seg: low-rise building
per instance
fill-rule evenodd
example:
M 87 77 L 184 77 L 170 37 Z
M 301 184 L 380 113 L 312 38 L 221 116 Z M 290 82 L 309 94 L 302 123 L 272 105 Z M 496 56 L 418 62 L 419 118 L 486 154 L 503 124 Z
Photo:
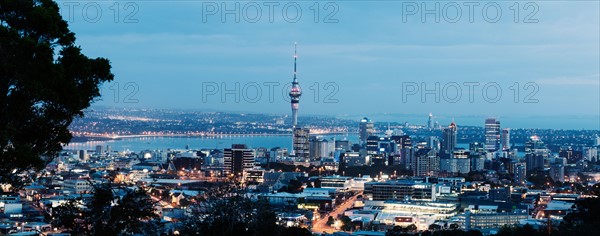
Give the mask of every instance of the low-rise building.
M 492 214 L 488 213 L 472 213 L 468 211 L 465 214 L 465 226 L 466 230 L 478 229 L 500 228 L 506 225 L 510 225 L 519 224 L 520 220 L 525 220 L 529 218 L 528 212 L 517 212 L 495 213 Z
M 436 185 L 431 183 L 420 182 L 412 180 L 396 180 L 394 181 L 390 180 L 383 182 L 368 182 L 364 184 L 365 188 L 364 193 L 372 199 L 376 201 L 389 200 L 408 200 L 431 201 L 436 201 Z
M 327 177 L 322 177 L 318 179 L 321 181 L 321 187 L 324 188 L 333 188 L 337 190 L 337 191 L 342 190 L 346 190 L 350 189 L 351 185 L 352 178 L 351 177 L 339 176 L 325 176 Z
M 63 182 L 63 189 L 64 191 L 69 193 L 70 194 L 81 194 L 90 193 L 93 191 L 93 187 L 89 180 L 85 179 L 68 179 Z
M 383 224 L 397 226 L 395 225 L 405 227 L 411 224 L 415 224 L 418 230 L 427 230 L 428 226 L 438 220 L 444 220 L 456 215 L 458 211 L 458 203 L 442 202 L 410 202 L 388 201 L 366 201 L 363 209 L 367 211 L 378 211 L 378 213 L 375 220 Z

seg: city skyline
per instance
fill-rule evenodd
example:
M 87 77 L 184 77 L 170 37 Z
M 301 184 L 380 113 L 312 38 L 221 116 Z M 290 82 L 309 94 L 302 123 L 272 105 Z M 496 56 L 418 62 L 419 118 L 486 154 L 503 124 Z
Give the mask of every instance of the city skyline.
M 0 78 L 0 106 L 0 158 L 0 235 L 262 235 L 269 236 L 418 235 L 593 235 L 600 231 L 600 220 L 593 214 L 600 210 L 600 109 L 600 58 L 599 1 L 492 2 L 402 1 L 255 1 L 104 1 L 22 0 L 0 2 Z
M 435 114 L 435 120 L 440 124 L 448 124 L 455 120 L 461 125 L 474 126 L 484 126 L 484 119 L 492 117 L 502 119 L 506 127 L 511 128 L 555 129 L 574 130 L 600 130 L 600 123 L 596 122 L 594 115 L 584 116 L 567 115 L 561 116 L 546 116 L 534 115 L 514 116 L 508 115 L 504 116 L 492 115 L 483 115 L 453 116 L 441 114 Z M 300 119 L 310 117 L 332 117 L 349 120 L 361 120 L 364 116 L 371 117 L 375 117 L 372 121 L 385 123 L 390 122 L 398 122 L 402 123 L 407 122 L 414 125 L 428 125 L 428 114 L 418 114 L 386 113 L 360 114 L 344 114 L 340 115 L 324 114 L 307 114 L 299 115 Z M 92 105 L 89 109 L 130 109 L 143 110 L 147 109 L 166 110 L 196 112 L 221 112 L 235 114 L 265 114 L 285 116 L 290 116 L 290 111 L 274 112 L 242 111 L 238 110 L 200 109 L 177 109 L 161 108 L 108 106 L 98 105 Z

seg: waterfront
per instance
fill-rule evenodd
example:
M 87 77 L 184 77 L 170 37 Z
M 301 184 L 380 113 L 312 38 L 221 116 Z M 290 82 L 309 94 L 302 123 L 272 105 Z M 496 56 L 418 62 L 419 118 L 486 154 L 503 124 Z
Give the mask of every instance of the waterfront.
M 73 142 L 63 148 L 66 150 L 94 150 L 96 146 L 100 145 L 104 148 L 109 145 L 112 151 L 132 151 L 137 152 L 145 150 L 185 149 L 187 145 L 191 149 L 221 149 L 231 147 L 232 144 L 245 144 L 252 148 L 266 147 L 264 148 L 284 147 L 291 151 L 291 136 L 287 135 L 265 135 L 261 136 L 251 135 L 246 136 L 240 135 L 234 135 L 230 136 L 175 136 L 153 137 L 137 137 L 98 141 Z M 346 135 L 318 135 L 326 139 L 334 138 L 337 140 L 350 140 L 353 144 L 358 143 L 358 135 L 354 134 Z M 469 144 L 465 143 L 458 143 L 457 148 L 469 149 Z M 518 152 L 518 156 L 524 156 L 524 152 Z
M 249 136 L 237 135 L 225 136 L 189 136 L 179 137 L 175 136 L 161 137 L 145 137 L 125 138 L 110 140 L 78 142 L 73 142 L 63 148 L 67 150 L 93 150 L 98 144 L 105 148 L 108 144 L 112 150 L 119 151 L 124 151 L 128 150 L 132 151 L 153 150 L 184 149 L 187 145 L 191 149 L 199 149 L 203 148 L 210 149 L 220 149 L 229 147 L 233 144 L 245 144 L 252 148 L 267 147 L 265 148 L 283 147 L 291 150 L 292 143 L 291 136 L 287 135 L 259 136 L 247 135 Z M 358 143 L 358 136 L 354 134 L 348 135 L 323 135 L 318 137 L 333 138 L 337 140 L 349 140 L 353 143 Z

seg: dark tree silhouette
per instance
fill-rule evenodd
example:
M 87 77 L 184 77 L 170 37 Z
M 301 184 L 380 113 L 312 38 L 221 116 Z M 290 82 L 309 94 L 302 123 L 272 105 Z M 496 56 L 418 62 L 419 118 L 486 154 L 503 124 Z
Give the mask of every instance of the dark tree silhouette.
M 541 230 L 537 230 L 527 223 L 526 225 L 522 226 L 508 226 L 508 225 L 501 228 L 499 232 L 496 234 L 497 236 L 520 235 L 539 236 L 548 235 L 545 231 Z
M 282 230 L 280 234 L 282 236 L 311 236 L 313 235 L 309 230 L 305 228 L 295 227 L 290 227 Z
M 415 224 L 412 224 L 408 225 L 406 229 L 410 232 L 415 232 L 417 230 L 417 226 Z
M 138 234 L 145 235 L 156 235 L 160 233 L 159 216 L 154 211 L 154 203 L 148 194 L 144 189 L 138 188 L 139 189 L 131 190 L 127 189 L 125 195 L 117 200 L 117 204 L 111 208 L 110 219 L 108 222 L 107 228 L 114 230 L 115 234 L 122 235 Z
M 78 204 L 78 200 L 74 199 L 70 199 L 65 203 L 52 209 L 52 219 L 51 224 L 56 227 L 62 227 L 70 230 L 74 230 L 76 225 L 78 224 L 77 220 L 80 216 L 81 210 Z
M 353 227 L 353 225 L 351 219 L 347 216 L 344 215 L 339 218 L 342 224 L 341 229 L 345 231 L 351 231 Z
M 559 227 L 562 232 L 564 232 L 564 235 L 579 235 L 594 234 L 600 231 L 600 215 L 597 213 L 600 212 L 600 198 L 597 197 L 593 198 L 588 198 L 580 200 L 573 206 L 573 211 L 565 216 L 563 224 Z
M 53 219 L 52 223 L 54 227 L 62 227 L 72 230 L 77 234 L 94 235 L 129 235 L 133 234 L 144 235 L 158 235 L 163 230 L 159 222 L 159 216 L 154 213 L 154 204 L 147 192 L 143 189 L 138 189 L 134 190 L 128 189 L 113 188 L 110 184 L 99 184 L 94 187 L 94 193 L 92 198 L 84 207 L 80 200 L 69 200 L 67 203 L 57 207 L 53 211 Z M 125 194 L 121 197 L 116 196 L 114 193 L 120 190 Z
M 0 183 L 10 183 L 17 188 L 22 186 L 23 178 L 30 178 L 24 172 L 41 168 L 62 149 L 61 144 L 68 143 L 72 136 L 67 128 L 75 118 L 83 116 L 82 110 L 89 107 L 94 98 L 99 96 L 99 85 L 113 79 L 109 60 L 102 58 L 90 59 L 81 53 L 81 49 L 75 45 L 75 36 L 68 28 L 67 22 L 61 18 L 58 5 L 50 0 L 0 1 L 0 164 Z
M 436 224 L 433 224 L 429 225 L 428 229 L 432 231 L 440 230 L 442 227 L 440 225 Z
M 335 219 L 331 216 L 329 216 L 327 221 L 326 224 L 326 225 L 330 226 L 335 223 Z
M 564 217 L 564 221 L 557 226 L 553 225 L 551 235 L 565 236 L 582 235 L 596 235 L 600 230 L 600 216 L 596 213 L 600 211 L 600 198 L 596 197 L 591 198 L 587 198 L 577 201 L 571 212 Z M 535 228 L 528 224 L 521 226 L 505 226 L 495 235 L 520 235 L 541 236 L 550 235 L 547 227 L 543 227 Z
M 194 212 L 184 223 L 184 228 L 179 232 L 183 235 L 222 235 L 226 236 L 251 235 L 279 235 L 280 229 L 277 224 L 277 217 L 274 211 L 272 211 L 267 203 L 263 201 L 254 202 L 247 198 L 242 196 L 236 195 L 237 196 L 219 198 L 213 197 L 207 199 L 199 204 L 190 206 Z

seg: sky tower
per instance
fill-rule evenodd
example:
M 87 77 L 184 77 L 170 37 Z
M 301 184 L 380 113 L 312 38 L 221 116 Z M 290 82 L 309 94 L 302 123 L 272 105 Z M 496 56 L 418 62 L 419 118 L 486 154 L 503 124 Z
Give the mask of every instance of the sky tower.
M 298 115 L 299 101 L 301 94 L 301 90 L 299 84 L 297 80 L 297 72 L 296 68 L 297 54 L 296 45 L 295 43 L 294 58 L 294 75 L 291 88 L 289 94 L 291 99 L 292 117 L 292 129 L 293 133 L 292 144 L 292 149 L 291 156 L 295 156 L 298 161 L 307 161 L 310 159 L 309 144 L 309 136 L 310 130 L 307 128 L 302 128 L 298 127 Z
M 299 105 L 299 101 L 302 93 L 297 80 L 297 74 L 296 65 L 297 57 L 297 53 L 296 49 L 297 45 L 295 42 L 294 61 L 294 72 L 291 90 L 290 89 L 289 95 L 291 99 L 292 117 L 292 128 L 296 128 L 297 126 L 298 111 Z

